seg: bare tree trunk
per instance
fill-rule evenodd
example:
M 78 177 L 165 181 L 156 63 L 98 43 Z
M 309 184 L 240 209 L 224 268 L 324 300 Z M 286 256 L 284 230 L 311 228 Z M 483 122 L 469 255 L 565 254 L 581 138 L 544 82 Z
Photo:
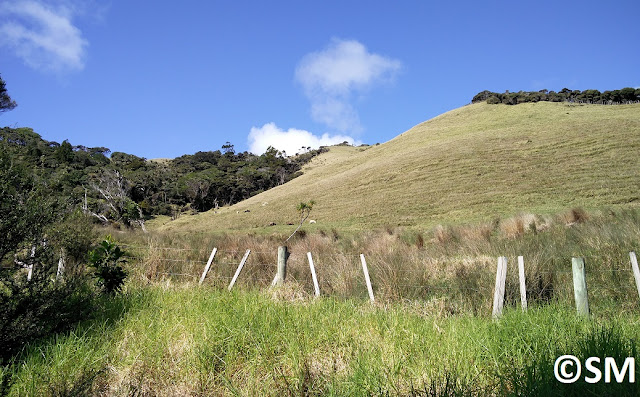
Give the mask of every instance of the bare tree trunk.
M 302 217 L 300 223 L 293 233 L 285 240 L 285 243 L 289 241 L 302 226 L 305 220 L 309 217 L 310 213 L 310 212 L 306 214 L 307 215 Z

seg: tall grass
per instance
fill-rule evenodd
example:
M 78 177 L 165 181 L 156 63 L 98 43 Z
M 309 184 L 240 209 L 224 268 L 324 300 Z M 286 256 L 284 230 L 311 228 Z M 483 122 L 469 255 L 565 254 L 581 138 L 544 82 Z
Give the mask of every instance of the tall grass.
M 607 338 L 602 342 L 599 331 L 605 326 L 579 318 L 571 309 L 556 304 L 532 309 L 527 313 L 508 309 L 500 322 L 467 315 L 441 317 L 425 314 L 420 308 L 400 303 L 373 306 L 360 300 L 304 299 L 294 302 L 273 299 L 272 295 L 261 292 L 236 291 L 229 293 L 211 288 L 189 288 L 157 285 L 143 288 L 130 286 L 124 295 L 104 303 L 103 310 L 71 332 L 31 344 L 1 376 L 11 378 L 10 396 L 73 395 L 154 395 L 158 396 L 239 395 L 393 395 L 464 396 L 516 395 L 520 390 L 556 390 L 560 387 L 548 373 L 549 360 L 561 353 L 581 355 L 583 343 L 591 347 L 584 354 L 637 356 L 628 341 L 638 339 L 640 334 L 631 317 L 618 315 L 606 321 Z
M 297 295 L 311 294 L 313 289 L 306 253 L 312 252 L 322 294 L 341 298 L 366 298 L 367 294 L 358 254 L 363 253 L 367 259 L 376 298 L 380 302 L 420 301 L 434 314 L 470 313 L 477 315 L 488 315 L 491 309 L 497 256 L 508 257 L 506 306 L 516 307 L 520 299 L 516 257 L 524 256 L 529 306 L 556 302 L 568 306 L 573 306 L 573 286 L 571 277 L 571 256 L 585 257 L 591 308 L 595 311 L 638 311 L 639 305 L 628 254 L 637 248 L 640 235 L 640 213 L 636 210 L 603 211 L 587 213 L 577 208 L 554 216 L 519 215 L 512 218 L 474 225 L 441 226 L 423 231 L 390 227 L 359 233 L 342 233 L 333 229 L 300 234 L 289 241 L 288 279 L 297 289 Z M 150 235 L 134 234 L 120 236 L 132 258 L 130 263 L 135 280 L 142 283 L 177 282 L 189 285 L 197 282 L 212 248 L 218 246 L 218 252 L 205 283 L 220 288 L 227 287 L 246 249 L 252 251 L 237 284 L 239 288 L 263 288 L 269 286 L 276 272 L 277 246 L 283 244 L 286 234 L 259 235 L 194 233 L 190 234 L 159 233 Z

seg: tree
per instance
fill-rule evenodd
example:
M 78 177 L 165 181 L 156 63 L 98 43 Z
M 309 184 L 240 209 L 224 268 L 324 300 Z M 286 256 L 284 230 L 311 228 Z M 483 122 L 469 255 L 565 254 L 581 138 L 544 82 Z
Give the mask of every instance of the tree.
M 301 202 L 297 205 L 296 209 L 300 215 L 301 218 L 298 227 L 294 231 L 285 241 L 285 243 L 289 241 L 301 227 L 306 219 L 308 218 L 315 202 L 313 199 L 308 202 Z
M 496 94 L 492 92 L 487 90 L 485 90 L 475 95 L 472 99 L 472 103 L 480 102 L 485 101 L 492 96 Z
M 635 89 L 630 87 L 626 87 L 620 90 L 620 95 L 623 101 L 633 101 L 637 100 L 636 94 L 635 93 Z
M 55 150 L 54 154 L 57 160 L 61 163 L 71 163 L 74 157 L 73 152 L 73 148 L 71 144 L 66 140 Z
M 89 261 L 95 270 L 94 275 L 98 280 L 98 283 L 104 292 L 112 295 L 121 291 L 124 284 L 127 273 L 121 265 L 126 263 L 125 252 L 120 249 L 109 235 L 106 239 L 101 242 L 97 248 L 89 253 Z
M 99 174 L 95 175 L 95 179 L 90 185 L 94 192 L 98 193 L 101 198 L 98 204 L 100 205 L 97 211 L 89 211 L 91 214 L 106 224 L 110 218 L 117 221 L 121 221 L 128 225 L 136 223 L 146 232 L 144 216 L 141 209 L 129 196 L 130 187 L 128 181 L 116 170 L 102 170 Z
M 17 103 L 9 97 L 6 87 L 6 84 L 0 75 L 0 113 L 14 109 L 17 105 Z
M 0 145 L 0 237 L 0 263 L 9 254 L 18 250 L 24 245 L 31 246 L 41 239 L 44 228 L 55 219 L 53 204 L 45 195 L 35 183 L 32 176 L 20 164 L 15 164 L 5 150 L 4 145 Z
M 223 152 L 224 154 L 228 156 L 233 156 L 235 153 L 234 145 L 228 141 L 222 146 Z

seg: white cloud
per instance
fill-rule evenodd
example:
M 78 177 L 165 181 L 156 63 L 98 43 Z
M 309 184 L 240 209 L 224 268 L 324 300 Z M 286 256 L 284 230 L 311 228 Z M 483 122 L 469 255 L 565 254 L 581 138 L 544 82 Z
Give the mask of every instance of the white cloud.
M 346 101 L 337 98 L 329 97 L 317 98 L 311 105 L 311 112 L 313 119 L 336 129 L 341 132 L 348 131 L 352 133 L 357 133 L 361 132 L 360 122 L 358 114 L 351 104 Z
M 359 133 L 362 129 L 357 112 L 351 103 L 353 94 L 364 91 L 379 82 L 391 81 L 402 65 L 400 61 L 369 52 L 364 45 L 355 40 L 333 39 L 329 46 L 324 50 L 308 54 L 302 58 L 295 71 L 295 79 L 302 84 L 306 96 L 310 99 L 312 117 L 317 121 L 321 122 L 341 132 Z
M 302 147 L 310 147 L 315 150 L 321 146 L 337 144 L 346 141 L 352 144 L 361 144 L 351 137 L 344 135 L 330 135 L 325 133 L 321 136 L 317 136 L 308 131 L 291 128 L 285 131 L 281 129 L 274 123 L 268 123 L 260 127 L 252 127 L 248 137 L 249 151 L 255 154 L 262 154 L 271 146 L 290 155 L 300 152 Z
M 88 41 L 82 36 L 82 32 L 72 23 L 73 14 L 79 11 L 70 3 L 60 3 L 56 6 L 40 1 L 9 1 L 0 5 L 0 15 L 4 15 L 5 21 L 0 26 L 0 45 L 11 48 L 17 56 L 23 59 L 26 64 L 35 69 L 59 72 L 69 70 L 83 70 L 84 62 Z

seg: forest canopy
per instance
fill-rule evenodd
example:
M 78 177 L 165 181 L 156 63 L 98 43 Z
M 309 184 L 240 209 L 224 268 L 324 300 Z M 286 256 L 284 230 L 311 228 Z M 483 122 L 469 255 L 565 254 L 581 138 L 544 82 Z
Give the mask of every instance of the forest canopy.
M 500 104 L 515 105 L 520 103 L 546 101 L 553 102 L 569 102 L 595 104 L 619 104 L 634 103 L 640 101 L 640 88 L 627 87 L 617 90 L 600 92 L 599 90 L 591 89 L 582 91 L 565 88 L 557 92 L 544 89 L 539 91 L 525 91 L 497 93 L 486 90 L 475 95 L 472 99 L 472 103 L 482 102 L 486 101 L 489 104 Z
M 0 128 L 0 148 L 19 166 L 31 171 L 35 179 L 71 208 L 81 208 L 103 222 L 115 222 L 125 225 L 143 225 L 144 219 L 156 215 L 167 215 L 176 216 L 183 211 L 206 211 L 220 206 L 233 204 L 266 190 L 285 183 L 299 175 L 301 166 L 326 149 L 302 148 L 301 153 L 292 157 L 287 157 L 281 152 L 271 147 L 260 156 L 245 152 L 235 152 L 233 145 L 228 142 L 220 150 L 199 152 L 169 160 L 150 160 L 130 154 L 119 152 L 110 152 L 109 148 L 74 145 L 65 140 L 61 143 L 45 140 L 30 128 L 5 128 Z

